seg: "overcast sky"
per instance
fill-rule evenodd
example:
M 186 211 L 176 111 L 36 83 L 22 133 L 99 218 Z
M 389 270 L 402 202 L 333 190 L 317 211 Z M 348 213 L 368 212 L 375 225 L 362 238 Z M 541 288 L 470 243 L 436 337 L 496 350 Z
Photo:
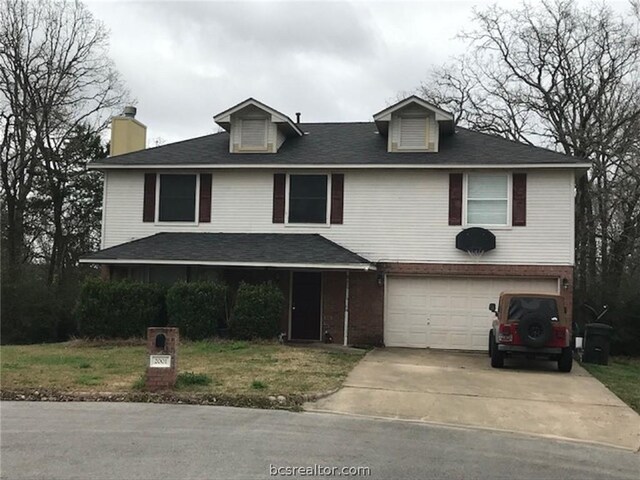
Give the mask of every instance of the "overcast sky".
M 425 0 L 418 2 L 402 2 L 387 0 L 383 2 L 312 2 L 306 1 L 284 2 L 156 1 L 136 2 L 90 1 L 88 7 L 111 30 L 111 55 L 138 107 L 138 119 L 148 126 L 148 141 L 151 146 L 157 138 L 170 142 L 216 132 L 213 115 L 251 96 L 292 117 L 299 111 L 303 122 L 339 121 L 367 121 L 400 92 L 415 89 L 431 68 L 462 52 L 466 45 L 455 37 L 462 29 L 470 27 L 473 6 L 484 7 L 496 1 L 480 0 Z M 499 5 L 519 4 L 514 0 L 501 0 Z

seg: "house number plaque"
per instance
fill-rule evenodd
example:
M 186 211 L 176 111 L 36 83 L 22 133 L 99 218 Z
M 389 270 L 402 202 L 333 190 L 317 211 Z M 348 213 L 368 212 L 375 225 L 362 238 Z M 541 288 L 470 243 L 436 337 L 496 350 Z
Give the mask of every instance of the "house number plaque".
M 150 362 L 149 366 L 152 368 L 171 368 L 171 355 L 150 355 Z

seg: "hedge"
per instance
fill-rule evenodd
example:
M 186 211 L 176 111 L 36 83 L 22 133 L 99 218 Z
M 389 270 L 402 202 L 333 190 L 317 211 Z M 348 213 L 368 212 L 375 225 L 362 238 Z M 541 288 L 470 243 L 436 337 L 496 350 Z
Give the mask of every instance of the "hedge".
M 241 283 L 237 290 L 235 306 L 229 325 L 231 336 L 240 339 L 265 338 L 274 338 L 279 332 L 279 328 L 284 302 L 284 297 L 280 289 L 272 283 L 267 283 L 256 285 Z
M 160 285 L 125 281 L 120 282 L 95 279 L 89 279 L 83 285 L 75 311 L 80 335 L 90 337 L 118 338 L 141 337 L 146 336 L 146 329 L 150 326 L 166 326 L 166 316 L 164 299 L 166 291 L 165 287 Z
M 169 324 L 180 328 L 180 336 L 194 340 L 210 337 L 217 334 L 217 328 L 225 324 L 227 315 L 227 286 L 223 283 L 217 282 L 204 281 L 200 282 L 179 282 L 170 287 L 167 293 L 166 300 L 167 312 Z
M 65 312 L 59 295 L 55 295 L 53 291 L 48 288 L 44 280 L 31 277 L 26 279 L 10 280 L 3 274 L 2 282 L 1 303 L 1 344 L 13 344 L 38 343 L 57 340 L 60 318 L 69 317 L 69 311 Z

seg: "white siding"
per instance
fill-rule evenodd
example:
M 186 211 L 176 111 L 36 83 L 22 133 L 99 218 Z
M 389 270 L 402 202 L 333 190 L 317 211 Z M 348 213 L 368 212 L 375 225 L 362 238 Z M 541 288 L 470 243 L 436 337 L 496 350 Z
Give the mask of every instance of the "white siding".
M 286 139 L 285 135 L 284 134 L 280 129 L 276 129 L 277 131 L 277 140 L 276 149 L 279 149 Z
M 292 226 L 272 223 L 273 170 L 222 170 L 213 172 L 213 197 L 212 222 L 198 226 L 156 225 L 142 222 L 143 188 L 143 172 L 109 171 L 106 196 L 105 231 L 104 248 L 163 231 L 259 232 L 290 233 L 319 233 L 373 261 L 475 263 L 466 253 L 455 249 L 455 235 L 465 227 L 448 225 L 448 172 L 423 170 L 345 170 L 344 224 L 327 226 Z M 572 265 L 574 260 L 573 172 L 558 170 L 528 171 L 527 200 L 527 227 L 491 228 L 496 236 L 497 249 L 484 255 L 479 262 L 505 264 L 555 264 Z

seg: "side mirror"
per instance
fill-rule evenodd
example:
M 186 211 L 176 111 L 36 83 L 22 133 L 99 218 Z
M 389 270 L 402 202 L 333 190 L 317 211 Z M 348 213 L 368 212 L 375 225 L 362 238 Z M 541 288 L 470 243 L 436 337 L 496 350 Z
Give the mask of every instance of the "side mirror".
M 490 303 L 489 306 L 489 311 L 493 312 L 494 314 L 496 311 L 496 304 L 494 303 Z

